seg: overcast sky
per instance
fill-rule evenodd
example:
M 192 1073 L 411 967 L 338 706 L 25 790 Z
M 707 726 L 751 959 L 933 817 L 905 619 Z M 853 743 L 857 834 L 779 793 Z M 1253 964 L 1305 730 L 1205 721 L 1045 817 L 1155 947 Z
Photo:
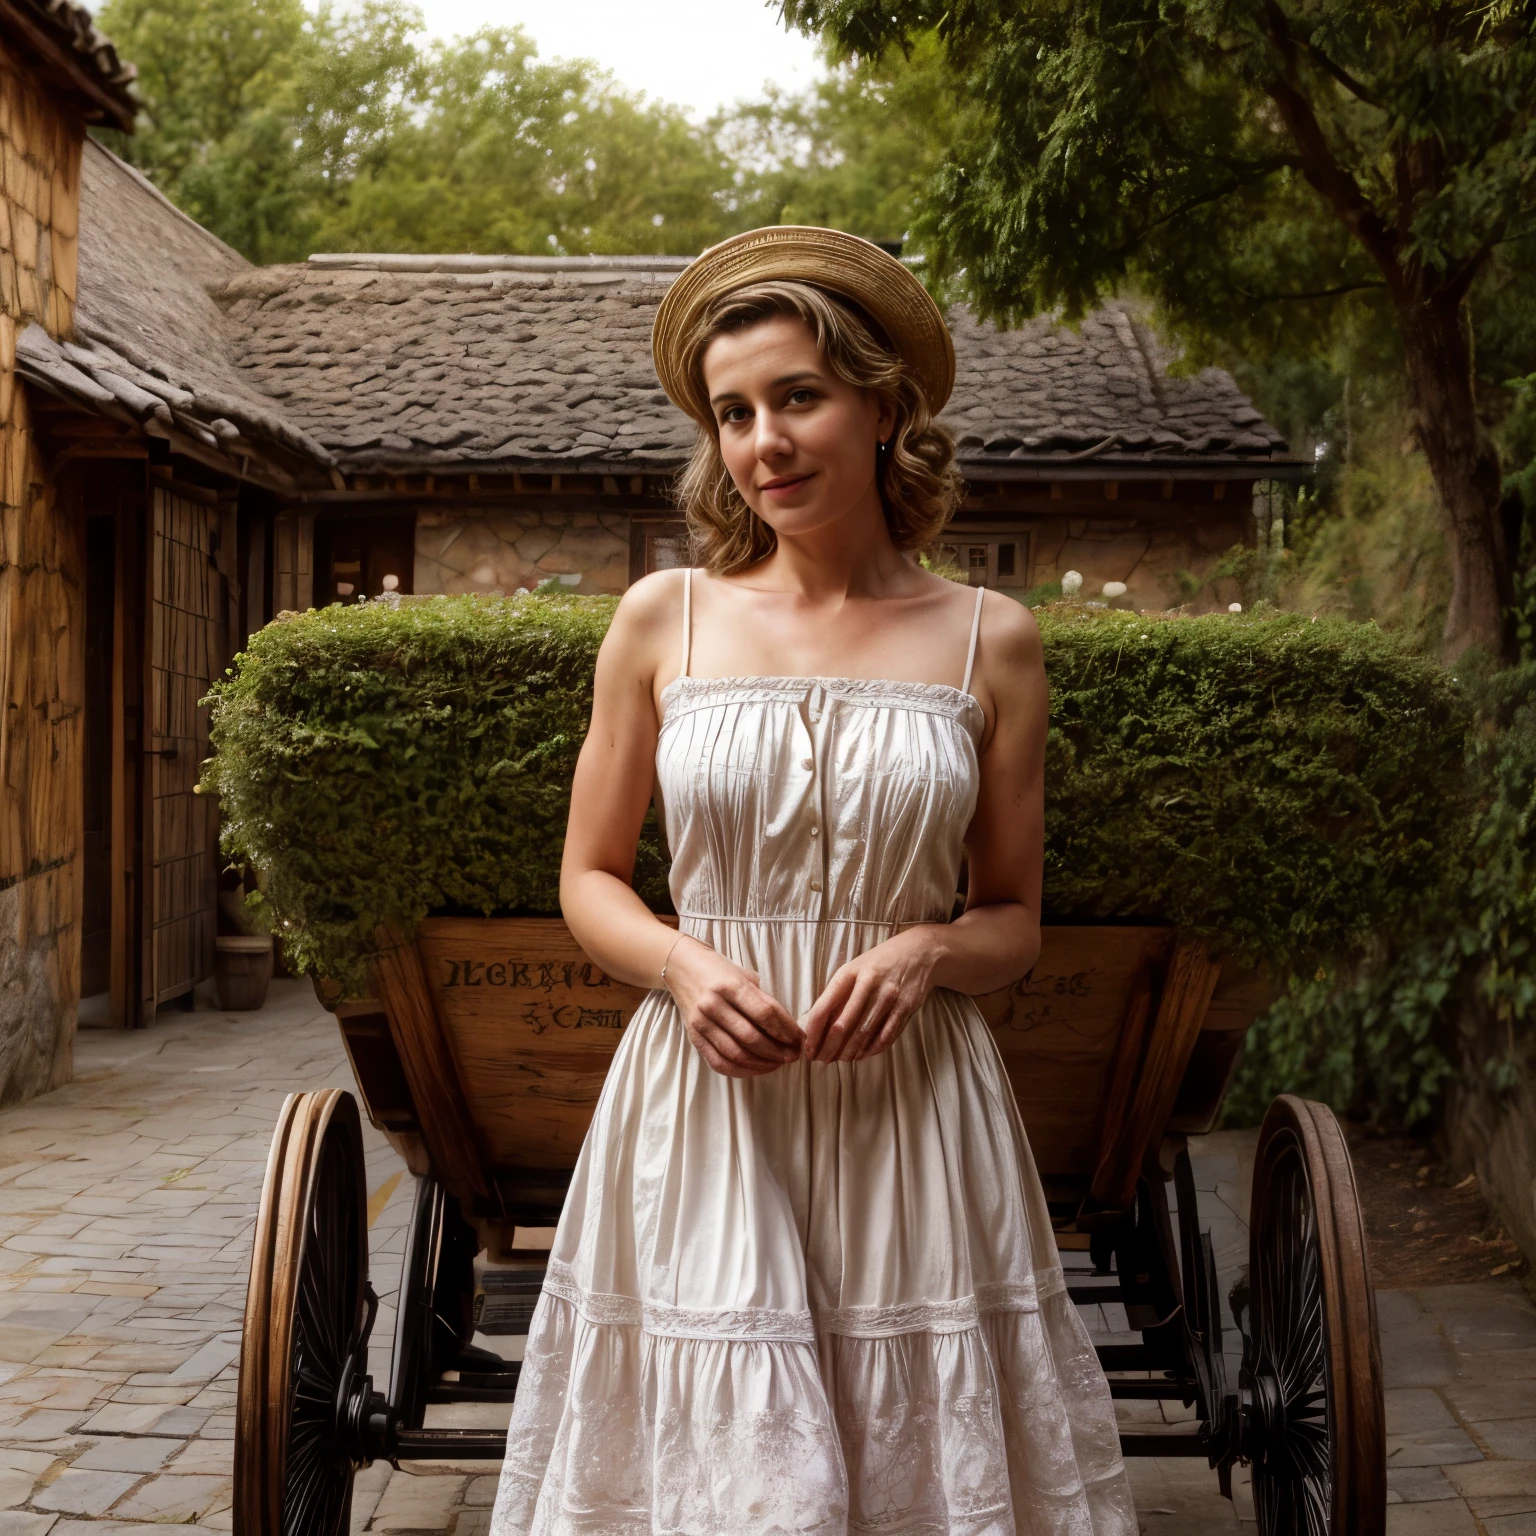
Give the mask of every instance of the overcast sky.
M 417 0 L 431 34 L 445 37 L 468 33 L 484 25 L 522 25 L 535 40 L 542 58 L 581 56 L 595 59 L 629 87 L 692 109 L 701 117 L 737 99 L 757 96 L 768 79 L 793 90 L 808 84 L 818 71 L 813 43 L 799 34 L 786 31 L 775 15 L 777 7 L 755 0 Z

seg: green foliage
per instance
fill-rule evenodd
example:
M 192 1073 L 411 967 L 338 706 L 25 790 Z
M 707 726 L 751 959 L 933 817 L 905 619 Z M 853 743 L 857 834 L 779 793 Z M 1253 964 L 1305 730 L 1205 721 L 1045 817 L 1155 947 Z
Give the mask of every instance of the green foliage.
M 358 9 L 306 8 L 302 0 L 108 0 L 100 19 L 125 56 L 137 61 L 147 111 L 135 136 L 103 135 L 186 211 L 254 261 L 295 260 L 316 249 L 561 253 L 692 251 L 735 229 L 728 208 L 733 172 L 708 129 L 693 125 L 679 108 L 646 102 L 587 61 L 541 63 L 531 40 L 518 29 L 488 29 L 450 43 L 423 42 L 418 12 L 397 0 L 369 0 Z
M 760 102 L 741 104 L 718 119 L 722 145 L 738 168 L 733 204 L 737 221 L 742 228 L 774 224 L 813 224 L 847 230 L 873 240 L 902 243 L 911 233 L 913 199 L 940 163 L 951 141 L 960 109 L 954 78 L 935 40 L 926 38 L 907 51 L 893 48 L 875 57 L 830 66 L 827 75 L 799 96 L 771 89 Z
M 1335 204 L 1352 197 L 1361 231 L 1387 230 L 1404 260 L 1448 278 L 1474 275 L 1499 242 L 1530 232 L 1536 179 L 1536 33 L 1528 6 L 1331 0 L 1305 5 L 1259 0 L 1105 0 L 1073 5 L 1007 0 L 784 0 L 783 13 L 849 58 L 880 57 L 893 47 L 926 47 L 937 36 L 971 112 L 924 200 L 924 225 L 940 272 L 959 274 L 989 312 L 1023 316 L 1060 306 L 1078 314 L 1130 279 L 1150 289 L 1182 323 L 1197 329 L 1216 320 L 1225 341 L 1243 327 L 1261 344 L 1299 323 L 1286 296 L 1321 294 L 1318 303 L 1385 282 L 1369 249 Z M 1321 155 L 1331 157 L 1336 181 L 1320 188 L 1306 175 Z M 1326 331 L 1327 311 L 1311 310 L 1299 322 Z
M 230 676 L 213 689 L 215 755 L 204 782 L 220 799 L 225 851 L 260 871 L 259 907 L 297 965 L 357 985 L 360 961 L 381 921 L 410 924 L 432 909 L 550 913 L 558 910 L 559 862 L 571 774 L 588 721 L 594 660 L 616 599 L 545 596 L 503 600 L 465 598 L 333 606 L 280 620 L 255 635 Z M 636 863 L 635 888 L 665 911 L 664 869 L 653 828 L 647 831 Z
M 1284 974 L 1361 950 L 1378 930 L 1400 924 L 1444 873 L 1454 842 L 1465 712 L 1457 689 L 1437 666 L 1413 658 L 1378 628 L 1293 615 L 1174 618 L 1047 609 L 1041 613 L 1051 687 L 1051 730 L 1047 793 L 1047 910 L 1081 916 L 1156 916 L 1209 936 L 1223 949 Z
M 1434 666 L 1411 657 L 1375 628 L 1286 617 L 1171 619 L 1061 607 L 1040 612 L 1053 698 L 1048 760 L 1047 911 L 1059 918 L 1143 917 L 1180 922 L 1247 958 L 1291 970 L 1357 952 L 1375 931 L 1401 923 L 1424 891 L 1442 880 L 1457 791 L 1464 714 L 1456 688 Z M 214 692 L 214 744 L 205 786 L 220 796 L 227 853 L 258 867 L 267 914 L 299 964 L 352 982 L 379 922 L 412 923 L 429 910 L 554 912 L 570 775 L 588 717 L 593 664 L 614 600 L 528 595 L 513 599 L 446 598 L 328 607 L 269 625 Z M 636 888 L 656 906 L 665 903 L 662 853 L 649 835 L 637 863 Z
M 1443 1090 L 1465 1069 L 1484 1076 L 1496 1093 L 1509 1090 L 1529 1067 L 1536 1036 L 1536 664 L 1527 638 L 1525 662 L 1500 673 L 1464 678 L 1477 720 L 1467 739 L 1467 774 L 1472 804 L 1462 855 L 1450 867 L 1450 879 L 1421 882 L 1401 921 L 1384 928 L 1361 960 L 1297 979 L 1248 1037 L 1243 1066 L 1226 1106 L 1229 1122 L 1256 1123 L 1273 1093 L 1282 1089 L 1322 1098 L 1356 1117 L 1411 1125 L 1431 1121 Z M 1523 584 L 1527 603 L 1536 598 L 1536 581 Z
M 433 44 L 420 53 L 412 110 L 369 165 L 362 168 L 315 237 L 323 249 L 506 252 L 539 254 L 691 252 L 714 242 L 729 230 L 720 193 L 731 183 L 731 168 L 708 134 L 674 106 L 645 102 L 586 61 L 539 62 L 533 42 L 521 30 L 486 29 L 467 39 Z
M 419 22 L 414 11 L 391 0 L 369 0 L 357 9 L 339 10 L 325 3 L 312 13 L 300 0 L 109 0 L 99 13 L 102 26 L 139 69 L 139 90 L 147 108 L 135 135 L 101 134 L 114 150 L 137 166 L 186 212 L 255 261 L 293 260 L 307 254 L 325 209 L 407 118 L 418 61 L 411 37 Z

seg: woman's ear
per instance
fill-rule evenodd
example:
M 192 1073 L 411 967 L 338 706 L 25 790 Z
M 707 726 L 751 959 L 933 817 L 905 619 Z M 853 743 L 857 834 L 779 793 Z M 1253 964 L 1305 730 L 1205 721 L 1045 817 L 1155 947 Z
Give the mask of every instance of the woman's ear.
M 897 416 L 895 401 L 888 395 L 882 393 L 877 396 L 879 406 L 876 423 L 878 441 L 883 446 L 888 446 L 894 432 Z

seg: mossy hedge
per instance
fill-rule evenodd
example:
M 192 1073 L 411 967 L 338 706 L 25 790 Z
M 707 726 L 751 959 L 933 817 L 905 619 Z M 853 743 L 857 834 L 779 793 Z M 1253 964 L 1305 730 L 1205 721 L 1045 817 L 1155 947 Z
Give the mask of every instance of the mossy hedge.
M 1454 679 L 1371 626 L 1293 616 L 1156 617 L 1057 606 L 1039 611 L 1052 698 L 1047 770 L 1046 912 L 1053 919 L 1152 918 L 1195 929 L 1241 957 L 1292 976 L 1359 950 L 1374 933 L 1392 929 L 1447 878 L 1466 832 L 1462 763 L 1468 713 Z M 264 912 L 298 966 L 356 985 L 372 934 L 384 919 L 408 926 L 432 910 L 545 914 L 558 911 L 558 873 L 570 777 L 587 723 L 595 655 L 616 603 L 613 599 L 530 595 L 509 599 L 449 598 L 330 607 L 277 621 L 256 635 L 212 696 L 214 748 L 203 786 L 220 797 L 226 853 L 259 871 Z M 665 856 L 654 826 L 646 827 L 635 882 L 647 902 L 666 911 Z

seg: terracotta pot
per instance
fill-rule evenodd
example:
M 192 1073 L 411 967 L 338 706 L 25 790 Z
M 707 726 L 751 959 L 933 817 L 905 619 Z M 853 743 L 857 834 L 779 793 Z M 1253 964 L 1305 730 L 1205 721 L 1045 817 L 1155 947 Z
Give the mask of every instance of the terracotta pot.
M 215 979 L 220 1008 L 225 1011 L 257 1011 L 264 1005 L 273 971 L 273 942 L 270 935 L 218 936 L 215 941 Z

